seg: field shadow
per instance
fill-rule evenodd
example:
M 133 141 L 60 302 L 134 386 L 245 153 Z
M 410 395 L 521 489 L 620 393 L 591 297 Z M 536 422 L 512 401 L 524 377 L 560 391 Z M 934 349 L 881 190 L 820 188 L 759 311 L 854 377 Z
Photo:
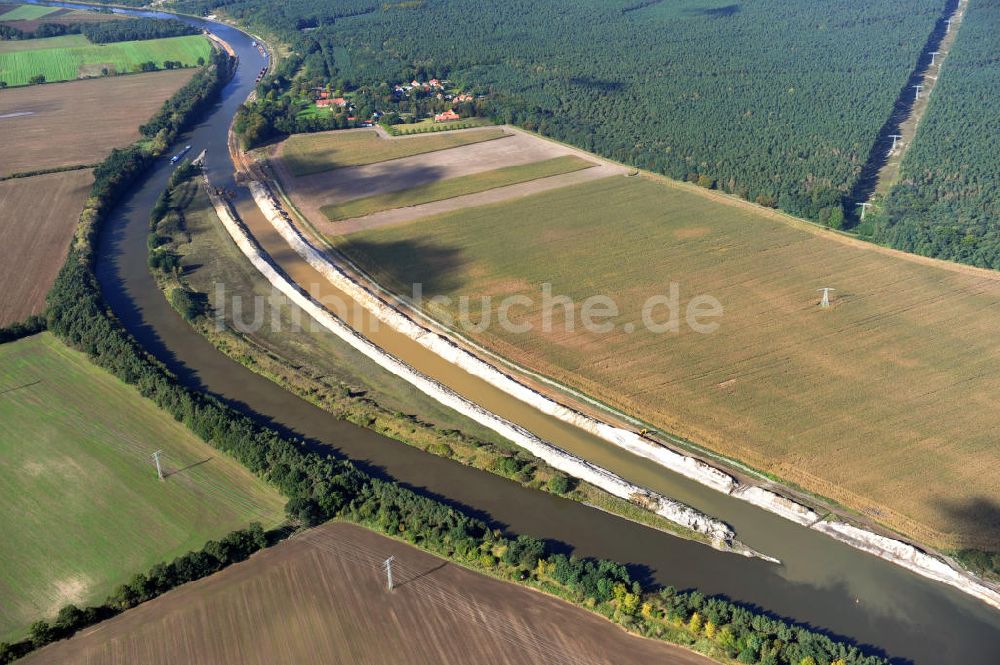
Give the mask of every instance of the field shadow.
M 878 175 L 882 168 L 888 163 L 890 150 L 893 144 L 892 135 L 899 135 L 901 124 L 909 118 L 916 102 L 916 93 L 914 88 L 923 78 L 928 71 L 932 60 L 931 53 L 937 51 L 947 31 L 946 19 L 957 9 L 958 0 L 948 0 L 941 15 L 936 22 L 921 51 L 916 64 L 907 80 L 899 91 L 890 115 L 880 129 L 855 184 L 850 193 L 847 213 L 852 226 L 860 222 L 860 212 L 853 204 L 869 200 L 878 184 Z
M 383 241 L 372 241 L 348 238 L 340 250 L 356 261 L 367 271 L 389 276 L 404 299 L 408 300 L 413 292 L 412 284 L 422 284 L 423 299 L 454 292 L 464 285 L 459 276 L 461 269 L 467 263 L 461 249 L 442 245 L 433 241 L 414 238 L 405 240 Z
M 724 18 L 733 16 L 741 12 L 741 6 L 738 4 L 731 4 L 726 6 L 711 8 L 694 8 L 687 10 L 687 13 L 705 16 L 712 18 Z
M 588 76 L 570 77 L 569 82 L 573 85 L 579 86 L 593 91 L 609 93 L 616 92 L 622 89 L 624 86 L 620 81 L 601 79 Z
M 189 464 L 188 465 L 178 469 L 169 471 L 163 475 L 165 478 L 184 473 L 189 470 L 197 467 L 207 463 L 215 458 L 210 456 L 202 460 Z
M 0 390 L 0 396 L 13 392 L 34 386 L 43 382 L 39 379 L 34 381 L 11 387 L 6 389 Z
M 444 568 L 448 565 L 448 561 L 444 561 L 431 567 L 424 571 L 402 581 L 400 581 L 394 585 L 396 588 L 400 588 L 429 576 L 438 571 Z
M 294 179 L 293 184 L 299 195 L 321 197 L 323 201 L 337 200 L 330 205 L 342 204 L 354 199 L 363 198 L 374 195 L 393 195 L 414 187 L 425 185 L 442 180 L 447 174 L 443 167 L 428 164 L 410 163 L 400 164 L 397 159 L 384 162 L 354 167 L 347 166 L 343 167 L 337 166 L 330 170 Z
M 960 534 L 976 534 L 978 542 L 992 544 L 991 547 L 980 548 L 995 552 L 1000 552 L 1000 502 L 992 498 L 984 496 L 978 496 L 972 499 L 961 501 L 954 501 L 946 499 L 938 502 L 937 507 L 945 516 L 948 523 L 953 524 L 956 532 Z

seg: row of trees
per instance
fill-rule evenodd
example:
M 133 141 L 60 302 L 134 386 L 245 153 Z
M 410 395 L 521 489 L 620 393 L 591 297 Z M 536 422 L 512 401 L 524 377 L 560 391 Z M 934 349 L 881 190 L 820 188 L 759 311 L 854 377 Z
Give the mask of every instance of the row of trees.
M 1000 31 L 1000 3 L 996 0 L 972 0 L 921 123 L 915 140 L 902 161 L 900 180 L 885 199 L 883 208 L 874 218 L 873 231 L 875 240 L 903 250 L 1000 270 L 1000 100 L 1000 44 L 995 37 Z
M 0 23 L 0 40 L 18 40 L 44 38 L 61 36 L 69 34 L 80 34 L 83 29 L 83 24 L 75 23 L 68 24 L 64 23 L 43 23 L 34 28 L 32 31 L 26 32 L 20 29 L 7 23 Z
M 133 19 L 87 23 L 83 25 L 82 32 L 91 42 L 99 44 L 127 41 L 144 40 L 199 34 L 200 30 L 196 27 L 176 19 L 137 18 Z
M 198 34 L 200 29 L 176 19 L 162 19 L 138 18 L 132 19 L 76 23 L 42 23 L 28 32 L 9 24 L 0 24 L 0 40 L 13 40 L 34 39 L 61 36 L 71 34 L 84 34 L 92 43 L 101 44 L 125 41 L 144 40 Z

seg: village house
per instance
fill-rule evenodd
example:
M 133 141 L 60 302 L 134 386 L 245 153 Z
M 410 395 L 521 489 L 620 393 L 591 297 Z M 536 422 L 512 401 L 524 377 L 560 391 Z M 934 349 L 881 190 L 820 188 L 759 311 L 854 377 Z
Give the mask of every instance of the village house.
M 345 98 L 341 97 L 331 98 L 323 98 L 321 93 L 321 98 L 316 101 L 316 106 L 322 108 L 326 107 L 337 106 L 343 108 L 349 103 Z
M 434 116 L 434 122 L 446 122 L 458 120 L 461 118 L 454 110 L 450 109 Z

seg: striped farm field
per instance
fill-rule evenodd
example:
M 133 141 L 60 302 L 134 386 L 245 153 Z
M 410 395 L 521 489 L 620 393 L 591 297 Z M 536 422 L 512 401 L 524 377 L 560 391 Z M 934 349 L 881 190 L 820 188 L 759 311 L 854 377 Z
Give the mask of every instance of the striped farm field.
M 0 14 L 0 21 L 34 20 L 62 10 L 58 7 L 50 7 L 38 5 L 21 5 L 9 11 Z
M 12 178 L 0 182 L 0 285 L 0 327 L 9 326 L 30 316 L 44 314 L 45 298 L 65 260 L 82 209 L 91 189 L 93 178 L 90 168 L 64 172 L 44 174 L 25 178 Z M 6 144 L 5 135 L 0 138 L 0 150 L 12 150 Z M 15 91 L 5 91 L 4 96 Z
M 460 320 L 460 296 L 470 296 L 474 313 L 483 297 L 528 296 L 531 306 L 520 303 L 508 312 L 513 322 L 532 324 L 524 334 L 495 325 L 465 333 L 492 350 L 667 431 L 815 492 L 932 546 L 996 548 L 1000 528 L 1000 274 L 904 255 L 835 235 L 779 214 L 694 187 L 645 177 L 611 177 L 508 201 L 334 237 L 339 247 L 384 284 L 407 295 L 413 283 L 423 283 L 425 296 L 451 295 L 451 304 L 429 313 Z M 583 327 L 578 311 L 574 330 L 562 325 L 564 309 L 555 309 L 550 333 L 542 330 L 542 284 L 580 304 L 590 296 L 607 295 L 619 310 L 608 333 Z M 677 292 L 678 330 L 649 331 L 641 312 L 651 296 L 671 298 L 672 283 Z M 687 324 L 685 307 L 702 294 L 717 299 L 723 308 L 715 331 L 700 333 Z M 654 323 L 668 323 L 669 306 L 661 301 L 648 315 Z M 819 308 L 819 287 L 833 287 L 831 308 Z
M 87 76 L 101 76 L 105 69 L 113 75 L 138 71 L 141 63 L 153 61 L 160 68 L 164 61 L 179 61 L 185 66 L 196 66 L 199 58 L 209 59 L 211 47 L 207 39 L 199 35 L 104 44 L 91 44 L 80 35 L 23 41 L 13 50 L 0 47 L 0 81 L 4 81 L 10 86 L 26 85 L 32 77 L 43 75 L 46 82 L 70 80 Z
M 281 522 L 283 498 L 242 466 L 194 436 L 186 427 L 139 395 L 138 391 L 93 365 L 84 354 L 71 350 L 47 333 L 0 345 L 0 527 L 5 535 L 0 541 L 0 642 L 23 636 L 32 620 L 53 616 L 65 603 L 85 604 L 103 600 L 114 587 L 155 564 L 204 545 L 207 540 L 218 538 L 255 520 L 269 527 Z M 150 454 L 162 448 L 166 481 L 158 481 Z
M 496 188 L 572 172 L 595 166 L 595 162 L 590 162 L 574 155 L 568 155 L 538 162 L 507 167 L 433 182 L 428 184 L 387 193 L 350 200 L 341 204 L 322 207 L 322 211 L 331 222 L 372 214 L 380 211 L 432 202 L 485 191 Z
M 391 139 L 381 139 L 375 130 L 339 131 L 294 135 L 281 144 L 281 158 L 294 176 L 302 176 L 331 170 L 343 167 L 370 164 L 501 138 L 508 135 L 502 128 L 486 128 Z

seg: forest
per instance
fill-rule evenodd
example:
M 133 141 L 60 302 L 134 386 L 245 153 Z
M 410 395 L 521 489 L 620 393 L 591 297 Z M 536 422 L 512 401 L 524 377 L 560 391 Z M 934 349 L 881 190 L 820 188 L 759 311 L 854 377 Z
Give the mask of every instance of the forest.
M 464 89 L 489 94 L 491 115 L 606 156 L 681 179 L 699 181 L 754 201 L 836 226 L 854 202 L 845 201 L 946 3 L 942 0 L 878 0 L 864 4 L 843 0 L 805 6 L 793 0 L 769 0 L 706 7 L 704 2 L 637 3 L 633 0 L 602 0 L 486 3 L 481 0 L 427 0 L 420 3 L 384 4 L 363 0 L 294 0 L 285 4 L 251 0 L 180 0 L 178 6 L 191 12 L 225 10 L 229 15 L 266 28 L 292 43 L 308 80 L 327 81 L 342 89 L 431 76 L 450 79 Z
M 916 136 L 902 163 L 900 180 L 889 193 L 874 220 L 874 240 L 898 249 L 1000 270 L 1000 40 L 1000 0 L 970 0 L 969 7 Z

